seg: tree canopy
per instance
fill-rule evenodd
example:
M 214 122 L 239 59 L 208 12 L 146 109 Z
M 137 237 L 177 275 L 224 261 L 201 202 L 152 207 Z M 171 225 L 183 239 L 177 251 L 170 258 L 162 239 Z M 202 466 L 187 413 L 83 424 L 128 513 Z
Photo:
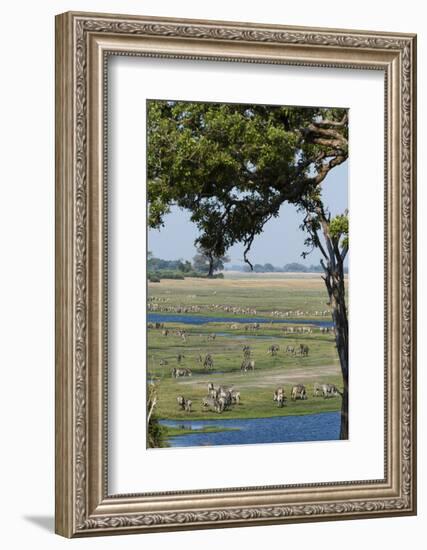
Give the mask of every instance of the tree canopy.
M 208 252 L 206 252 L 203 248 L 199 248 L 197 254 L 193 258 L 193 264 L 194 270 L 201 273 L 205 273 L 212 276 L 214 272 L 224 270 L 224 264 L 230 261 L 227 256 L 219 257 L 215 257 Z
M 346 109 L 336 109 L 164 101 L 148 102 L 148 179 L 149 227 L 159 228 L 172 205 L 187 209 L 200 232 L 195 244 L 217 257 L 224 256 L 228 248 L 239 241 L 245 246 L 245 260 L 250 264 L 247 254 L 255 237 L 262 231 L 266 222 L 279 214 L 280 207 L 285 201 L 312 211 L 321 203 L 319 186 L 331 169 L 345 161 L 348 156 L 348 134 L 347 113 Z

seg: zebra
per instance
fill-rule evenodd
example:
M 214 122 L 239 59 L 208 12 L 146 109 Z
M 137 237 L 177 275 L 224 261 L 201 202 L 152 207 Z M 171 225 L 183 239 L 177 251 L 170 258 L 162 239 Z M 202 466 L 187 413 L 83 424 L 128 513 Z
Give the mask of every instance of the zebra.
M 279 407 L 283 407 L 286 403 L 287 397 L 286 399 L 285 391 L 283 387 L 280 387 L 275 390 L 273 397 L 273 400 L 277 402 L 277 406 Z
M 334 396 L 338 395 L 338 390 L 335 385 L 326 383 L 321 384 L 317 383 L 316 382 L 313 386 L 313 396 L 317 396 L 315 397 L 321 396 L 325 397 Z
M 313 389 L 313 396 L 315 397 L 320 396 L 323 392 L 323 388 L 322 390 L 323 384 L 315 383 L 314 382 Z
M 242 348 L 244 359 L 249 359 L 251 355 L 251 350 L 249 346 L 247 345 L 246 345 Z
M 240 404 L 241 396 L 239 391 L 233 390 L 231 392 L 231 398 L 232 404 L 236 404 L 238 405 Z
M 305 386 L 301 384 L 297 384 L 292 387 L 291 395 L 291 399 L 294 401 L 298 400 L 296 399 L 302 400 L 306 400 L 307 398 L 307 394 Z
M 321 387 L 324 399 L 331 397 L 335 397 L 339 395 L 340 393 L 338 389 L 334 384 L 330 384 L 326 383 L 327 384 L 322 384 L 322 386 Z
M 210 382 L 208 385 L 208 396 L 215 398 L 217 398 L 218 394 L 218 390 L 219 389 L 215 388 L 214 384 Z
M 228 398 L 231 400 L 231 393 L 233 390 L 233 388 L 231 387 L 223 386 L 219 386 L 217 392 L 218 390 L 218 396 L 220 396 Z
M 180 395 L 176 398 L 179 407 L 183 410 L 185 409 L 185 400 L 184 396 Z
M 232 396 L 232 389 L 221 386 L 219 388 L 217 400 L 220 410 L 219 412 L 222 412 L 227 409 L 231 407 L 233 401 Z
M 222 412 L 220 408 L 220 406 L 217 399 L 212 397 L 204 397 L 202 400 L 202 410 L 208 409 L 214 412 Z
M 190 369 L 186 368 L 173 368 L 171 372 L 172 377 L 176 378 L 184 376 L 192 376 L 192 372 Z
M 220 397 L 216 400 L 217 406 L 217 412 L 222 413 L 227 407 L 227 402 L 225 397 Z
M 240 370 L 244 372 L 246 372 L 250 370 L 254 371 L 255 369 L 255 360 L 248 359 L 244 359 L 241 365 Z
M 308 356 L 309 352 L 309 348 L 308 346 L 304 344 L 300 344 L 299 349 L 300 355 L 303 356 Z
M 205 357 L 203 363 L 203 367 L 206 369 L 213 369 L 214 365 L 214 362 L 212 357 L 211 354 L 208 353 Z
M 202 409 L 208 408 L 211 410 L 216 410 L 216 399 L 212 397 L 204 397 L 202 400 Z
M 279 346 L 277 345 L 271 345 L 268 349 L 267 354 L 271 354 L 271 356 L 276 356 L 278 351 L 279 351 Z

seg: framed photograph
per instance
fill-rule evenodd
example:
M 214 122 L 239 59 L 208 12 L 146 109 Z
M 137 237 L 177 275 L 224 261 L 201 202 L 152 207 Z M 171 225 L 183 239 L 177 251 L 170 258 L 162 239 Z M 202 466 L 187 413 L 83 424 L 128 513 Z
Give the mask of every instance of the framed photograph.
M 416 251 L 415 182 L 416 36 L 409 34 L 323 29 L 69 12 L 56 17 L 56 533 L 69 537 L 407 515 L 416 514 Z

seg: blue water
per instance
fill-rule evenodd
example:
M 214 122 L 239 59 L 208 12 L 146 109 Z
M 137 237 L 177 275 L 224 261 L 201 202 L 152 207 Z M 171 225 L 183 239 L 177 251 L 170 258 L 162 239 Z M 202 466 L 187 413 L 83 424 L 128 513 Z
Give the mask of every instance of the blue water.
M 239 317 L 225 317 L 220 316 L 216 317 L 212 316 L 196 315 L 183 314 L 153 313 L 147 313 L 147 322 L 171 322 L 197 325 L 213 322 L 246 323 L 244 324 L 255 323 L 283 323 L 307 325 L 312 325 L 320 327 L 333 327 L 333 322 L 325 320 L 306 320 L 274 319 L 258 317 L 249 317 L 245 318 Z
M 160 420 L 161 424 L 172 427 L 181 427 L 194 430 L 195 433 L 169 438 L 170 447 L 208 446 L 290 442 L 335 440 L 339 439 L 340 423 L 340 412 L 327 412 L 323 413 L 295 416 L 288 416 L 254 419 L 229 419 L 184 421 L 180 420 Z M 237 428 L 237 430 L 211 433 L 197 433 L 197 431 L 206 426 L 211 426 L 229 428 Z

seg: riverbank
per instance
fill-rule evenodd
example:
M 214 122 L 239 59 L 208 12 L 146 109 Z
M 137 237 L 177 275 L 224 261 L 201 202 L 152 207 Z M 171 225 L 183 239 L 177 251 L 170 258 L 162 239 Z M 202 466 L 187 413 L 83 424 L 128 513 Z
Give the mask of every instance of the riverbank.
M 230 428 L 213 426 L 209 426 L 197 428 L 188 428 L 182 427 L 182 421 L 177 421 L 177 425 L 171 426 L 166 423 L 164 419 L 159 422 L 165 430 L 167 438 L 173 437 L 177 437 L 194 433 L 214 433 L 228 431 L 235 431 L 239 428 Z
M 308 316 L 304 317 L 283 317 L 278 318 L 273 316 L 267 317 L 260 317 L 249 314 L 229 314 L 225 315 L 220 312 L 216 312 L 206 311 L 208 312 L 192 313 L 147 312 L 147 322 L 152 323 L 160 322 L 161 323 L 180 323 L 194 325 L 200 325 L 210 323 L 249 323 L 272 324 L 279 324 L 281 323 L 295 325 L 310 325 L 314 327 L 327 327 L 332 328 L 333 324 L 329 316 L 321 317 Z
M 163 420 L 159 421 L 167 431 L 168 443 L 172 447 L 254 444 L 335 440 L 339 439 L 340 416 L 339 412 L 326 413 L 292 416 L 285 418 L 228 419 L 197 421 Z M 173 434 L 177 426 L 185 426 L 179 433 Z
M 337 412 L 341 410 L 341 398 L 337 397 L 326 399 L 318 397 L 305 401 L 290 401 L 283 407 L 278 407 L 274 400 L 271 392 L 268 393 L 268 399 L 262 400 L 266 392 L 261 393 L 258 391 L 254 393 L 245 392 L 246 398 L 246 402 L 235 406 L 231 409 L 223 411 L 221 414 L 215 412 L 204 410 L 200 407 L 199 411 L 195 407 L 191 413 L 183 411 L 181 416 L 180 411 L 174 411 L 166 415 L 162 413 L 162 419 L 180 422 L 195 421 L 203 421 L 207 420 L 220 422 L 224 420 L 240 419 L 243 420 L 264 419 L 282 417 L 304 416 L 314 414 Z M 199 406 L 199 403 L 193 403 L 193 407 Z M 166 407 L 162 407 L 163 413 Z
M 256 415 L 251 414 L 251 410 L 241 411 L 242 404 L 236 411 L 236 408 L 223 411 L 222 413 L 218 413 L 210 411 L 203 411 L 199 414 L 196 410 L 181 417 L 179 417 L 179 410 L 173 417 L 162 417 L 160 421 L 176 423 L 183 425 L 189 423 L 210 421 L 221 423 L 222 421 L 237 420 L 248 420 L 265 419 L 281 417 L 306 416 L 306 415 L 332 413 L 341 411 L 341 398 L 337 397 L 325 399 L 321 397 L 315 397 L 316 401 L 319 406 L 313 413 L 313 405 L 306 401 L 299 401 L 288 403 L 283 407 L 279 407 L 272 401 L 273 405 L 272 409 Z

